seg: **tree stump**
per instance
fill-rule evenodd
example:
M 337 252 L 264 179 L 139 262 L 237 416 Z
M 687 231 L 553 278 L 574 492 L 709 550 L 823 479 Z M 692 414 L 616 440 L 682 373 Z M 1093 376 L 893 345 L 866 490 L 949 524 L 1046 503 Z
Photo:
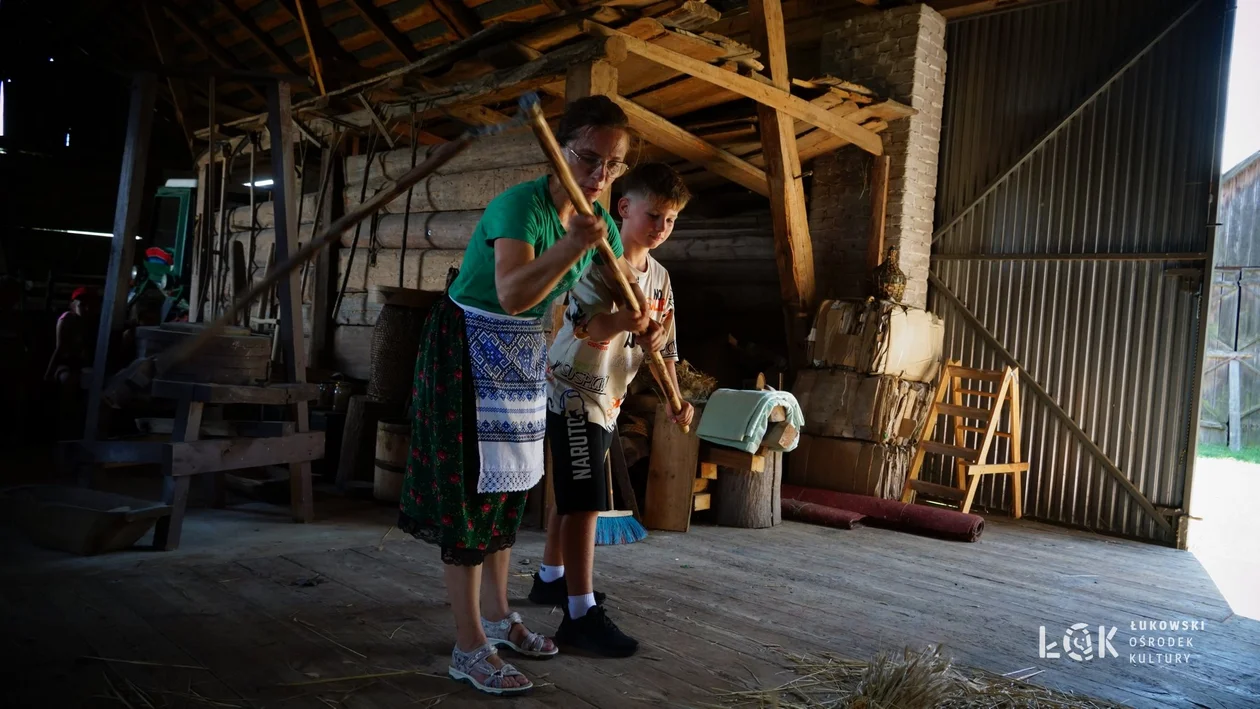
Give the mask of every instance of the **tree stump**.
M 766 469 L 762 472 L 720 467 L 716 482 L 716 523 L 722 526 L 745 528 L 765 528 L 779 525 L 781 521 L 780 496 L 783 454 L 778 452 L 765 453 Z

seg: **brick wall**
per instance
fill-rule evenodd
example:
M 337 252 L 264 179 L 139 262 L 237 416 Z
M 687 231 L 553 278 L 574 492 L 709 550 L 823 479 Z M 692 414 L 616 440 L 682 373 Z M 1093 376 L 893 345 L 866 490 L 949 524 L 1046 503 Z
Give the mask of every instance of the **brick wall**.
M 905 303 L 925 307 L 946 65 L 944 17 L 922 4 L 853 17 L 823 37 L 821 72 L 866 85 L 880 95 L 911 105 L 919 112 L 912 117 L 892 122 L 882 135 L 885 152 L 891 158 L 885 246 L 900 246 L 901 267 L 908 277 Z M 871 156 L 855 148 L 849 147 L 815 161 L 810 210 L 810 222 L 820 297 L 862 296 L 868 294 L 866 252 L 870 231 L 870 184 Z

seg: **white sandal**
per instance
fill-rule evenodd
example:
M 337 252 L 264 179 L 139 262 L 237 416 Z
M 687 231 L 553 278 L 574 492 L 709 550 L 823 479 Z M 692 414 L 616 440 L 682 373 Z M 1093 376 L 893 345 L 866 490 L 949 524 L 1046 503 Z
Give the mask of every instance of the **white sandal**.
M 516 612 L 512 612 L 502 620 L 497 622 L 489 621 L 483 617 L 481 621 L 484 633 L 491 645 L 507 647 L 525 656 L 533 658 L 546 658 L 553 657 L 560 652 L 552 640 L 541 634 L 526 630 L 526 639 L 520 646 L 511 639 L 511 630 L 513 625 L 519 624 L 524 627 L 523 618 Z
M 498 669 L 488 662 L 488 658 L 498 653 L 496 647 L 489 643 L 471 652 L 463 652 L 457 646 L 453 648 L 448 675 L 458 681 L 467 682 L 479 691 L 494 695 L 521 694 L 534 688 L 531 680 L 526 679 L 527 685 L 511 687 L 504 687 L 504 680 L 509 677 L 526 677 L 512 665 L 505 663 Z M 483 675 L 485 681 L 478 681 L 472 673 Z

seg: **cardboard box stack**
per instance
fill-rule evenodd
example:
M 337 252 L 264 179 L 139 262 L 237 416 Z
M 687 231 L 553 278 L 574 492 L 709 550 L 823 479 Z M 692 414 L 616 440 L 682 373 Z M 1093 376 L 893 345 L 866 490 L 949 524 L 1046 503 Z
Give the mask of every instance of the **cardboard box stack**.
M 786 483 L 891 499 L 899 497 L 913 452 L 912 446 L 924 427 L 942 357 L 944 329 L 940 318 L 926 311 L 886 301 L 840 300 L 823 302 L 811 333 L 809 355 L 813 368 L 799 372 L 792 390 L 804 411 L 805 423 L 798 449 L 789 455 Z

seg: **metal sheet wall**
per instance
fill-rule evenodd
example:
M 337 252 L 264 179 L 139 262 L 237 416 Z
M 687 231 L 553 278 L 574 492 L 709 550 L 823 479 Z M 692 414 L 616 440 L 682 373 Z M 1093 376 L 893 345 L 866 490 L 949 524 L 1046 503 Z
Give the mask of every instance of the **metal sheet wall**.
M 1032 466 L 1025 485 L 1025 511 L 1036 518 L 1167 543 L 1175 537 L 1156 509 L 1182 506 L 1199 333 L 1200 286 L 1215 173 L 1225 0 L 1069 0 L 951 24 L 948 37 L 949 62 L 930 307 L 947 320 L 946 353 L 972 366 L 998 367 L 1013 359 L 1024 371 L 1024 450 Z M 983 506 L 1008 506 L 1007 476 L 991 476 L 977 498 Z M 930 481 L 949 484 L 950 477 L 939 466 Z

